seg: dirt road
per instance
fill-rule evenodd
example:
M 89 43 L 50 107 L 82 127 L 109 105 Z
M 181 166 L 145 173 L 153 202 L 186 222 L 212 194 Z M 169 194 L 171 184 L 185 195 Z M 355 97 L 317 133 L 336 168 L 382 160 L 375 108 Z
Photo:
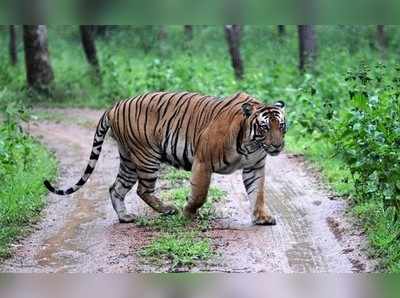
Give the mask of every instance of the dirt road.
M 251 207 L 245 195 L 239 172 L 228 176 L 214 175 L 213 184 L 229 193 L 224 200 L 216 204 L 218 217 L 211 230 L 206 232 L 217 251 L 217 256 L 206 262 L 193 267 L 190 271 L 245 272 L 361 272 L 374 270 L 375 262 L 366 257 L 366 242 L 362 232 L 345 213 L 346 205 L 344 201 L 331 195 L 318 180 L 313 172 L 308 169 L 300 157 L 282 154 L 277 157 L 268 157 L 266 190 L 269 208 L 277 220 L 277 226 L 252 226 L 250 217 Z M 118 223 L 109 199 L 108 190 L 117 173 L 119 160 L 115 143 L 108 136 L 96 169 L 90 180 L 80 191 L 69 197 L 48 196 L 48 206 L 43 212 L 43 218 L 34 228 L 31 234 L 14 246 L 14 256 L 0 264 L 0 272 L 144 272 L 169 270 L 165 267 L 143 262 L 135 253 L 152 238 L 152 231 L 132 224 L 122 225 Z M 86 164 L 96 123 L 102 112 L 97 111 L 70 109 L 66 110 L 49 110 L 50 115 L 63 115 L 46 121 L 42 120 L 31 123 L 28 128 L 31 134 L 40 138 L 56 155 L 60 163 L 59 185 L 68 186 L 76 182 Z M 139 215 L 150 216 L 154 213 L 131 191 L 126 200 L 129 209 Z

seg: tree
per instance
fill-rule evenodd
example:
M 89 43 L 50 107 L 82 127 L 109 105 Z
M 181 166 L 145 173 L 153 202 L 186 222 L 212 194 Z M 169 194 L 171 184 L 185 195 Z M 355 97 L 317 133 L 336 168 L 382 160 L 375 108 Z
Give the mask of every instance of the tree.
M 152 25 L 147 25 L 140 27 L 136 28 L 136 32 L 138 35 L 140 39 L 142 46 L 143 49 L 146 54 L 150 51 L 156 42 L 155 38 L 154 29 Z
M 93 25 L 93 30 L 97 36 L 104 37 L 107 35 L 108 27 L 110 26 L 106 25 L 95 25 L 94 27 Z
M 232 67 L 233 67 L 236 79 L 238 80 L 242 80 L 244 76 L 244 69 L 240 51 L 240 41 L 241 29 L 240 25 L 227 25 L 223 28 L 225 28 L 225 34 L 228 45 L 229 51 L 231 58 Z
M 80 28 L 80 32 L 82 45 L 85 53 L 86 59 L 93 69 L 97 80 L 101 82 L 101 75 L 99 62 L 97 56 L 97 52 L 95 44 L 94 35 L 94 27 L 89 25 L 81 25 Z
M 278 34 L 281 38 L 282 37 L 286 35 L 286 29 L 284 25 L 279 25 L 277 26 L 278 30 Z
M 388 47 L 388 39 L 385 30 L 384 25 L 377 25 L 377 33 L 376 31 L 377 37 L 378 45 L 384 55 L 385 55 Z
M 48 40 L 47 27 L 44 25 L 23 25 L 23 34 L 27 79 L 28 85 L 37 90 L 38 91 L 47 91 L 49 86 L 54 81 L 54 76 L 50 61 L 48 46 Z
M 186 40 L 190 41 L 191 40 L 193 39 L 193 26 L 191 25 L 184 25 L 184 32 Z
M 10 25 L 9 28 L 9 37 L 10 35 L 9 42 L 9 48 L 10 60 L 12 65 L 16 65 L 18 61 L 17 51 L 16 36 L 15 27 L 14 25 Z
M 166 32 L 165 26 L 161 26 L 160 25 L 159 30 L 157 37 L 158 40 L 165 40 L 167 37 L 167 30 Z
M 298 25 L 299 48 L 299 67 L 300 71 L 304 72 L 308 68 L 313 67 L 316 57 L 317 52 L 316 41 L 314 26 L 310 25 Z

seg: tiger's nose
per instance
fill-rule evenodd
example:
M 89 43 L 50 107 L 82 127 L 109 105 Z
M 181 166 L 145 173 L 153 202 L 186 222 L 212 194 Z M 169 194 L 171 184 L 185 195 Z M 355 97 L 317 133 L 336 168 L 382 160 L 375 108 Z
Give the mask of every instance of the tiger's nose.
M 282 148 L 284 146 L 285 142 L 283 140 L 283 142 L 276 144 L 272 143 L 272 146 L 275 148 Z

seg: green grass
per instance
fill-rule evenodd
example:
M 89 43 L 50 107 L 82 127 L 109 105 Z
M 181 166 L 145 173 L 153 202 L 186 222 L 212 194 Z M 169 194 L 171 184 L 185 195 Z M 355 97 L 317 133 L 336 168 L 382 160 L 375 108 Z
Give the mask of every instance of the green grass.
M 212 200 L 214 202 L 218 202 L 227 195 L 227 192 L 226 192 L 222 190 L 217 187 L 210 186 L 208 193 L 208 198 Z
M 188 44 L 184 43 L 183 26 L 167 26 L 168 37 L 164 40 L 154 42 L 159 27 L 155 26 L 151 29 L 128 26 L 112 29 L 106 38 L 96 39 L 103 79 L 101 87 L 94 83 L 80 43 L 78 26 L 49 27 L 49 44 L 52 63 L 56 79 L 49 98 L 27 91 L 22 44 L 18 44 L 20 63 L 14 68 L 7 62 L 0 64 L 0 98 L 10 103 L 24 98 L 24 103 L 32 106 L 61 107 L 108 107 L 120 99 L 155 90 L 188 90 L 223 97 L 242 90 L 265 102 L 272 102 L 279 98 L 286 102 L 289 128 L 286 145 L 293 152 L 303 153 L 323 174 L 325 180 L 337 192 L 348 197 L 356 213 L 366 230 L 374 251 L 382 257 L 384 270 L 399 272 L 400 262 L 396 251 L 400 251 L 398 241 L 389 241 L 400 231 L 398 220 L 394 219 L 382 198 L 389 194 L 396 204 L 396 196 L 400 191 L 390 180 L 400 180 L 389 173 L 386 178 L 390 182 L 379 183 L 379 175 L 373 174 L 374 166 L 381 163 L 373 162 L 375 152 L 387 157 L 386 162 L 393 169 L 390 162 L 398 148 L 388 148 L 388 140 L 399 134 L 398 119 L 388 114 L 398 102 L 397 91 L 400 31 L 396 26 L 384 26 L 390 40 L 387 56 L 383 58 L 376 43 L 376 26 L 317 26 L 317 37 L 319 45 L 318 59 L 313 72 L 302 74 L 298 71 L 298 43 L 296 26 L 288 26 L 285 39 L 279 38 L 275 26 L 244 26 L 241 48 L 245 69 L 245 79 L 239 82 L 234 79 L 222 26 L 194 26 L 194 40 Z M 371 192 L 368 197 L 357 193 L 351 170 L 351 162 L 356 165 L 359 160 L 372 172 L 362 183 L 383 190 L 378 193 Z M 374 105 L 367 117 L 353 112 L 356 103 L 349 98 L 350 91 L 365 92 L 370 105 L 378 99 L 382 101 Z M 364 76 L 363 69 L 372 68 L 368 75 L 382 82 L 390 82 L 389 92 L 383 97 L 381 84 L 357 82 L 360 75 Z M 172 170 L 165 175 L 173 187 L 182 186 L 190 173 Z M 358 127 L 363 134 L 359 140 L 350 134 L 346 143 L 342 138 L 345 128 Z M 187 191 L 182 189 L 173 194 L 178 204 L 183 204 Z M 7 30 L 0 30 L 0 43 L 7 44 L 8 40 Z M 355 145 L 368 150 L 372 156 L 351 150 Z M 382 129 L 376 123 L 393 124 L 382 137 Z M 0 50 L 1 61 L 8 61 L 7 47 Z M 152 46 L 147 52 L 142 48 L 143 36 Z M 378 172 L 385 175 L 387 166 L 382 163 Z M 372 66 L 382 63 L 386 66 L 379 71 Z M 372 151 L 363 144 L 375 144 Z M 172 217 L 170 226 L 180 219 Z M 344 153 L 350 153 L 350 159 L 343 158 Z M 386 107 L 381 114 L 380 107 Z M 360 159 L 351 161 L 354 156 Z M 42 115 L 42 117 L 59 117 Z
M 177 187 L 161 193 L 161 197 L 162 199 L 170 201 L 177 205 L 178 207 L 182 208 L 185 204 L 190 194 L 190 188 L 186 186 L 181 186 L 183 187 Z
M 297 131 L 292 131 L 288 136 L 288 143 L 287 150 L 293 153 L 302 154 L 322 173 L 322 177 L 327 184 L 338 194 L 347 198 L 351 207 L 348 211 L 359 221 L 366 233 L 370 246 L 369 254 L 373 257 L 379 259 L 378 270 L 386 272 L 400 272 L 400 224 L 393 209 L 388 209 L 384 208 L 383 202 L 379 200 L 365 201 L 357 199 L 353 179 L 348 166 L 341 159 L 336 156 L 332 145 L 326 139 L 320 140 L 312 138 L 307 139 L 295 137 Z
M 369 201 L 367 202 L 357 202 L 351 212 L 360 219 L 366 231 L 366 234 L 371 245 L 372 251 L 370 252 L 373 257 L 380 257 L 379 270 L 397 273 L 400 272 L 400 224 L 396 218 L 395 211 L 386 209 L 380 201 Z
M 191 175 L 191 172 L 182 170 L 175 169 L 177 168 L 170 167 L 167 172 L 163 177 L 165 179 L 169 181 L 173 184 L 176 184 L 177 182 L 181 182 L 190 179 Z
M 195 232 L 188 232 L 180 234 L 173 233 L 171 234 L 164 234 L 154 240 L 148 245 L 141 249 L 139 253 L 143 258 L 144 256 L 155 263 L 160 263 L 164 261 L 170 261 L 170 267 L 173 269 L 179 266 L 190 266 L 195 264 L 200 261 L 205 261 L 211 257 L 214 253 L 211 247 L 211 241 L 200 237 L 199 233 Z
M 199 261 L 205 261 L 215 254 L 210 240 L 204 238 L 204 232 L 209 226 L 209 222 L 213 215 L 212 205 L 211 201 L 215 202 L 221 200 L 227 193 L 216 187 L 210 187 L 208 195 L 208 200 L 200 210 L 200 213 L 195 222 L 186 219 L 181 213 L 170 216 L 161 216 L 151 219 L 140 217 L 136 223 L 136 225 L 154 229 L 160 232 L 158 236 L 152 240 L 150 244 L 141 249 L 138 254 L 152 262 L 159 264 L 163 262 L 169 263 L 170 268 L 173 269 L 179 266 L 190 266 Z M 190 193 L 190 188 L 185 186 L 180 186 L 169 190 L 161 194 L 161 199 L 171 201 L 180 208 L 183 208 Z
M 36 141 L 17 132 L 11 136 L 4 130 L 0 129 L 0 181 L 2 186 L 0 189 L 0 257 L 5 257 L 9 256 L 10 250 L 10 244 L 18 237 L 24 234 L 31 223 L 38 219 L 38 215 L 45 204 L 45 195 L 47 192 L 43 186 L 43 180 L 54 176 L 56 171 L 56 164 L 53 156 L 49 154 L 47 150 Z M 12 137 L 13 145 L 10 145 L 8 137 Z
M 297 133 L 295 129 L 290 131 L 286 137 L 287 144 L 286 149 L 291 153 L 304 155 L 306 159 L 312 161 L 315 168 L 321 171 L 323 180 L 328 184 L 340 195 L 350 195 L 354 190 L 354 186 L 352 183 L 352 175 L 345 163 L 339 159 L 335 157 L 336 153 L 332 144 L 325 139 L 319 139 L 311 135 L 307 138 L 296 138 Z

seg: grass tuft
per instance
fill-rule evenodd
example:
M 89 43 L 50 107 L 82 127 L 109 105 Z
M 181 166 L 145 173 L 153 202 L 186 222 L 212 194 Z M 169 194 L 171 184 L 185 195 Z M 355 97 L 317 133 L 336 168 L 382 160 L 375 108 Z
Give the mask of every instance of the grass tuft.
M 217 201 L 222 199 L 227 193 L 216 187 L 210 187 L 208 195 L 208 202 L 200 209 L 200 213 L 195 223 L 186 219 L 181 213 L 170 216 L 160 216 L 152 219 L 144 218 L 139 218 L 136 224 L 145 227 L 152 228 L 160 232 L 158 236 L 152 240 L 150 244 L 141 249 L 138 254 L 152 262 L 159 263 L 163 261 L 169 262 L 172 269 L 181 266 L 191 266 L 200 261 L 204 261 L 210 258 L 215 253 L 212 248 L 210 239 L 205 239 L 202 232 L 208 228 L 209 222 L 213 215 L 212 205 L 210 201 Z M 169 200 L 181 208 L 183 208 L 190 193 L 190 188 L 186 186 L 180 186 L 169 190 L 161 194 L 162 200 Z
M 208 239 L 200 238 L 199 233 L 195 231 L 191 232 L 187 232 L 182 234 L 171 233 L 173 234 L 165 234 L 155 239 L 148 245 L 143 248 L 142 249 L 139 254 L 144 257 L 146 257 L 150 260 L 156 263 L 160 263 L 160 261 L 165 260 L 169 261 L 172 269 L 173 269 L 179 266 L 190 266 L 195 264 L 199 261 L 204 261 L 210 258 L 213 254 L 210 240 Z

